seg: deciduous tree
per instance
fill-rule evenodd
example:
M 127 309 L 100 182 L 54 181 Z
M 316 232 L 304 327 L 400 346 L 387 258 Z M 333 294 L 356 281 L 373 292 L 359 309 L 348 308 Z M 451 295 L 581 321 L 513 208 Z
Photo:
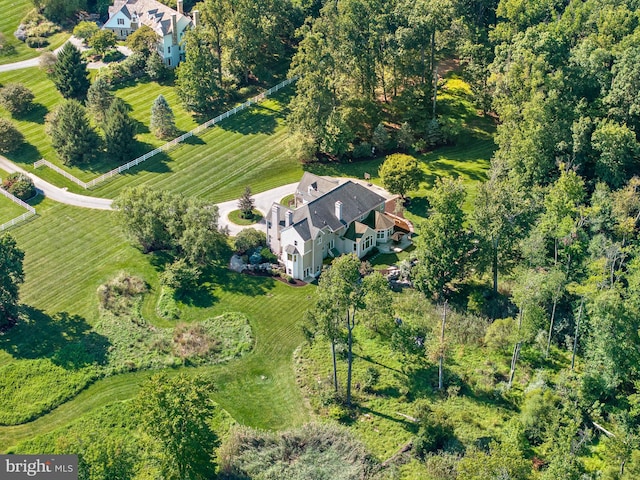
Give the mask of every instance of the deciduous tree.
M 23 143 L 24 139 L 22 134 L 14 125 L 11 121 L 0 117 L 0 152 L 6 153 L 15 150 Z
M 23 266 L 24 252 L 18 248 L 17 244 L 14 238 L 6 234 L 0 237 L 0 328 L 17 319 L 17 311 L 19 296 L 19 286 L 23 283 L 24 279 Z
M 24 113 L 31 108 L 34 95 L 32 91 L 24 85 L 20 83 L 9 83 L 0 89 L 0 104 L 5 108 L 13 115 Z
M 141 423 L 141 432 L 151 437 L 159 447 L 156 454 L 161 467 L 162 477 L 168 480 L 186 480 L 207 479 L 215 476 L 214 450 L 218 443 L 217 437 L 210 425 L 211 418 L 215 411 L 215 407 L 210 398 L 211 385 L 202 378 L 183 375 L 170 377 L 161 374 L 153 377 L 144 384 L 134 401 Z
M 399 194 L 404 198 L 407 192 L 417 188 L 423 176 L 422 171 L 415 157 L 404 154 L 393 154 L 388 156 L 380 168 L 379 174 L 386 189 L 392 193 Z

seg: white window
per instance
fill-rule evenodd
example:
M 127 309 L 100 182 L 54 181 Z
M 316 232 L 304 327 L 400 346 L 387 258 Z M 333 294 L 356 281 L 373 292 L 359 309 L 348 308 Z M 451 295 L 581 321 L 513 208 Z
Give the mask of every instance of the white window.
M 170 54 L 171 52 L 171 48 L 169 45 L 167 48 L 167 53 Z
M 384 239 L 385 235 L 385 232 L 383 231 L 378 231 L 377 234 L 377 238 L 380 239 Z
M 117 24 L 120 25 L 124 25 L 125 23 L 123 18 L 118 18 L 117 20 Z
M 168 61 L 168 66 L 171 66 L 171 60 L 169 57 L 167 61 Z
M 320 237 L 322 236 L 318 237 L 317 243 L 318 245 L 322 244 L 322 237 Z
M 297 240 L 294 240 L 294 246 L 297 246 Z
M 288 261 L 292 261 L 293 260 L 293 256 L 291 254 L 287 254 L 287 259 Z
M 353 245 L 353 250 L 356 251 L 357 249 L 357 245 L 355 242 Z

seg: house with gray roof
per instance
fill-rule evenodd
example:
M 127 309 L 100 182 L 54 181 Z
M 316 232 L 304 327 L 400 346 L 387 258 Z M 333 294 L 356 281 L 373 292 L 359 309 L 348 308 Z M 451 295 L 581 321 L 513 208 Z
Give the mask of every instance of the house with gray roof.
M 391 240 L 398 223 L 393 217 L 385 212 L 385 198 L 372 190 L 358 183 L 319 176 L 306 172 L 300 182 L 294 195 L 295 201 L 295 208 L 287 208 L 275 202 L 267 219 L 267 240 L 269 248 L 278 256 L 287 274 L 297 279 L 308 279 L 319 275 L 325 258 L 338 256 L 352 252 L 361 258 L 375 247 L 387 243 Z
M 155 32 L 158 37 L 157 50 L 167 66 L 176 67 L 185 57 L 184 47 L 181 45 L 184 32 L 198 21 L 198 12 L 194 11 L 194 21 L 183 13 L 183 0 L 177 0 L 177 11 L 155 0 L 116 0 L 113 6 L 109 7 L 109 18 L 103 27 L 114 32 L 119 39 L 124 40 L 144 24 Z

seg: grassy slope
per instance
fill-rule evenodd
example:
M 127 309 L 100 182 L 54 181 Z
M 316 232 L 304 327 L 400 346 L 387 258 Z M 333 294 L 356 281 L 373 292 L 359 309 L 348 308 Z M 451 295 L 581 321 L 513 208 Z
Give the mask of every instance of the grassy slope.
M 292 352 L 303 339 L 297 324 L 305 307 L 305 298 L 313 293 L 313 287 L 295 288 L 267 279 L 242 277 L 229 273 L 217 281 L 202 298 L 193 301 L 199 306 L 183 305 L 184 319 L 188 321 L 212 317 L 226 311 L 240 311 L 246 314 L 251 322 L 256 340 L 255 351 L 240 360 L 212 368 L 187 369 L 191 372 L 202 371 L 215 377 L 218 390 L 214 396 L 238 421 L 260 427 L 278 428 L 297 424 L 307 419 L 307 413 L 295 383 L 291 363 Z M 38 207 L 41 217 L 25 226 L 15 228 L 12 233 L 26 253 L 25 267 L 26 281 L 22 290 L 23 304 L 43 311 L 45 326 L 41 336 L 58 331 L 55 315 L 61 312 L 72 312 L 85 330 L 97 319 L 95 290 L 101 283 L 121 269 L 140 275 L 157 288 L 157 274 L 149 259 L 129 244 L 113 224 L 110 213 L 63 206 L 45 200 Z M 149 374 L 144 372 L 117 376 L 99 381 L 77 397 L 34 422 L 15 427 L 0 427 L 0 450 L 34 434 L 48 431 L 96 407 L 135 394 L 140 380 Z M 0 367 L 44 359 L 53 363 L 52 352 L 34 349 L 15 352 L 19 339 L 6 338 L 0 346 Z M 79 370 L 69 369 L 69 375 L 74 375 Z M 288 315 L 282 316 L 282 308 L 287 308 Z M 57 370 L 56 375 L 66 374 Z
M 93 190 L 92 194 L 113 198 L 123 187 L 142 184 L 204 198 L 214 201 L 221 201 L 239 197 L 247 184 L 255 193 L 298 180 L 302 174 L 302 167 L 286 155 L 284 146 L 287 132 L 284 122 L 285 103 L 291 90 L 281 93 L 253 108 L 224 121 L 217 127 L 206 131 L 170 152 L 169 156 L 158 155 L 136 168 Z
M 28 0 L 0 0 L 0 12 L 3 12 L 0 16 L 0 31 L 4 34 L 7 41 L 16 47 L 15 53 L 9 56 L 0 56 L 0 64 L 7 64 L 39 56 L 41 52 L 35 49 L 27 47 L 25 43 L 17 40 L 13 35 L 22 19 L 33 7 L 32 1 Z M 52 50 L 61 45 L 69 37 L 68 33 L 62 32 L 49 37 L 50 45 L 45 49 Z

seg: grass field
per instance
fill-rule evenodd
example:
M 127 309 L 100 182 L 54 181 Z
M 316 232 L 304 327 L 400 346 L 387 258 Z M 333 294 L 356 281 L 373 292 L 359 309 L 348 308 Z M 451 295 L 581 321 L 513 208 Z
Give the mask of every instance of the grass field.
M 41 370 L 42 376 L 31 381 L 45 385 L 52 380 L 50 401 L 59 402 L 93 380 L 90 367 L 56 369 L 57 353 L 96 331 L 92 328 L 98 317 L 96 290 L 99 285 L 122 269 L 142 277 L 151 285 L 151 304 L 157 291 L 157 273 L 149 256 L 145 256 L 129 244 L 113 223 L 109 212 L 78 209 L 43 200 L 38 206 L 40 217 L 35 221 L 11 230 L 25 252 L 25 283 L 22 289 L 22 303 L 37 315 L 39 338 L 28 337 L 29 329 L 15 330 L 0 343 L 0 368 L 28 368 L 28 362 L 49 362 Z M 218 388 L 214 398 L 240 422 L 264 428 L 277 428 L 300 424 L 309 417 L 296 385 L 291 362 L 293 352 L 303 339 L 298 323 L 306 306 L 306 299 L 313 294 L 313 287 L 292 287 L 270 279 L 240 276 L 224 270 L 194 298 L 180 305 L 183 321 L 191 322 L 232 311 L 244 312 L 252 326 L 255 343 L 254 350 L 241 359 L 213 367 L 188 368 L 189 373 L 205 373 L 214 379 Z M 64 424 L 83 413 L 121 398 L 130 398 L 137 390 L 140 381 L 148 376 L 147 371 L 99 380 L 70 401 L 33 422 L 13 427 L 0 427 L 0 451 L 20 440 Z M 39 347 L 42 338 L 49 336 L 46 349 Z
M 0 195 L 0 225 L 13 219 L 27 212 L 27 210 L 21 206 L 15 203 L 3 195 Z
M 31 0 L 0 0 L 0 10 L 2 14 L 0 17 L 0 30 L 4 35 L 9 44 L 13 44 L 16 50 L 13 54 L 5 56 L 0 56 L 0 64 L 12 63 L 39 56 L 41 52 L 35 49 L 27 47 L 26 44 L 16 39 L 13 34 L 23 18 L 28 12 L 34 8 L 33 4 Z M 60 32 L 48 38 L 50 44 L 45 50 L 53 50 L 61 45 L 71 34 L 64 32 Z

